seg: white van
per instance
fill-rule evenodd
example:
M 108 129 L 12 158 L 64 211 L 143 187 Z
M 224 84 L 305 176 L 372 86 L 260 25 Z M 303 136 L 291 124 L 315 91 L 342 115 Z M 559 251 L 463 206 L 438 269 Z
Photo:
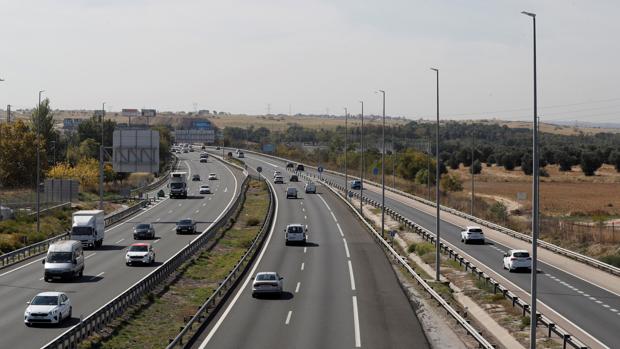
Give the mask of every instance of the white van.
M 285 235 L 285 245 L 288 245 L 292 243 L 300 243 L 305 245 L 307 240 L 307 228 L 300 224 L 290 224 L 284 229 Z
M 84 256 L 82 244 L 80 241 L 70 240 L 64 240 L 53 243 L 49 247 L 46 257 L 42 262 L 44 265 L 44 280 L 47 282 L 56 279 L 63 279 L 67 278 L 74 279 L 82 277 L 84 269 Z

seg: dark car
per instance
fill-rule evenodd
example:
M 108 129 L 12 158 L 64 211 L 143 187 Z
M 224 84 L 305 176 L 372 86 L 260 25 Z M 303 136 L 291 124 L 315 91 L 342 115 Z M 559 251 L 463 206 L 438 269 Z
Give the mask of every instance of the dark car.
M 221 150 L 220 146 L 218 146 L 217 145 L 216 150 Z
M 177 223 L 176 232 L 177 234 L 188 233 L 192 234 L 195 233 L 196 229 L 196 224 L 193 220 L 189 219 L 182 219 Z
M 293 182 L 298 182 L 299 180 L 298 181 L 298 176 L 296 175 L 291 175 L 290 180 L 288 181 Z
M 298 164 L 296 168 L 297 171 L 305 171 L 305 169 L 304 165 L 300 164 Z
M 196 174 L 192 176 L 192 181 L 199 181 L 201 180 L 200 175 Z
M 354 180 L 350 182 L 351 189 L 356 190 L 360 190 L 362 186 L 362 184 L 360 180 Z
M 294 165 L 294 163 L 290 162 L 288 162 L 286 166 L 288 168 L 292 168 L 296 167 Z
M 146 223 L 140 223 L 142 224 L 137 224 L 134 228 L 133 235 L 134 239 L 154 239 L 155 237 L 155 231 L 154 227 L 150 224 Z
M 201 147 L 201 150 L 205 150 L 206 148 L 203 144 Z

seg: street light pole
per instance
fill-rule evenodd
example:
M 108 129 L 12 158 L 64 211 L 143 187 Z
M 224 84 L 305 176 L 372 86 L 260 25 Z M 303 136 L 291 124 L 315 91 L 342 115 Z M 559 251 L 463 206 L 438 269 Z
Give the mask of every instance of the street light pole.
M 40 90 L 38 96 L 37 118 L 36 133 L 37 131 L 36 154 L 37 169 L 36 178 L 36 213 L 37 229 L 37 233 L 41 232 L 40 231 L 40 136 L 41 98 L 42 93 L 46 90 Z
M 472 132 L 472 147 L 471 156 L 472 160 L 471 165 L 471 215 L 474 216 L 475 195 L 474 188 L 475 175 L 474 168 L 475 141 L 475 135 L 473 131 Z
M 532 198 L 533 202 L 532 207 L 532 262 L 531 285 L 531 306 L 530 329 L 530 349 L 536 349 L 537 310 L 537 243 L 539 232 L 539 165 L 538 142 L 538 125 L 537 102 L 537 75 L 536 52 L 536 14 L 524 11 L 521 13 L 532 18 L 533 30 L 533 95 L 534 93 L 533 104 L 534 111 L 533 120 L 533 173 Z
M 363 214 L 363 198 L 364 176 L 364 140 L 363 136 L 364 128 L 364 105 L 363 101 L 360 101 L 361 107 L 361 139 L 360 143 L 361 149 L 361 163 L 360 180 L 361 184 L 360 189 L 360 214 L 364 215 Z
M 440 175 L 439 154 L 439 69 L 435 68 L 430 69 L 436 72 L 436 280 L 439 281 L 440 279 L 440 246 L 441 242 L 440 237 L 440 186 L 439 179 Z
M 99 209 L 102 210 L 104 209 L 103 196 L 104 192 L 104 188 L 103 184 L 104 180 L 104 120 L 105 106 L 105 102 L 102 103 L 101 120 L 101 138 L 99 166 L 100 177 L 99 180 Z
M 382 194 L 381 217 L 381 235 L 383 238 L 385 231 L 385 171 L 385 90 L 378 90 L 382 95 L 382 140 L 381 173 L 382 171 L 381 178 Z
M 430 176 L 430 170 L 431 172 L 430 164 L 431 150 L 431 146 L 430 139 L 428 139 L 427 142 L 427 184 L 428 198 L 429 202 L 431 199 L 431 195 Z
M 345 132 L 344 159 L 345 165 L 344 163 L 345 175 L 345 184 L 344 189 L 345 187 L 345 194 L 348 201 L 348 181 L 347 160 L 347 144 L 348 116 L 348 111 L 346 107 L 344 108 L 345 114 Z

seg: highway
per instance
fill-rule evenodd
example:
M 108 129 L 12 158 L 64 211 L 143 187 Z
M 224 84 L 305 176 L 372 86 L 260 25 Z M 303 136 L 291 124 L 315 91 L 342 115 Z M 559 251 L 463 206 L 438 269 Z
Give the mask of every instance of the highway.
M 590 341 L 601 347 L 616 348 L 620 342 L 620 295 L 608 290 L 604 285 L 595 285 L 563 270 L 562 266 L 553 266 L 543 262 L 539 262 L 539 267 L 538 296 L 539 301 L 555 311 L 561 317 L 575 326 L 590 334 Z M 516 286 L 529 294 L 530 284 L 530 273 L 511 273 L 503 269 L 502 262 L 503 253 L 511 247 L 491 241 L 484 245 L 466 245 L 460 242 L 460 234 L 461 228 L 443 220 L 441 226 L 441 237 L 473 257 L 477 262 L 486 266 Z M 435 233 L 435 216 L 426 213 L 397 200 L 390 198 L 386 195 L 386 207 L 391 208 L 429 230 Z M 260 160 L 268 164 L 269 171 L 273 165 L 283 167 L 286 163 L 271 158 L 245 153 L 248 163 Z M 382 202 L 380 193 L 369 190 L 364 190 L 364 196 L 377 201 Z M 323 177 L 344 182 L 344 177 L 331 174 L 323 173 Z M 609 284 L 620 282 L 619 278 L 609 275 Z M 306 173 L 317 174 L 315 170 L 306 168 Z M 579 338 L 583 340 L 588 338 Z
M 428 343 L 417 318 L 392 269 L 391 265 L 382 251 L 345 205 L 327 189 L 319 185 L 317 194 L 304 194 L 304 181 L 291 184 L 283 166 L 274 167 L 262 159 L 248 156 L 245 160 L 249 170 L 261 166 L 266 177 L 271 181 L 274 169 L 278 169 L 286 176 L 285 184 L 272 184 L 277 194 L 277 207 L 274 227 L 252 268 L 195 344 L 196 348 L 389 348 L 428 348 Z M 252 298 L 251 293 L 251 277 L 260 271 L 276 271 L 284 277 L 284 295 L 280 298 Z M 308 226 L 308 244 L 299 246 L 285 246 L 284 231 L 286 224 L 300 223 Z M 299 199 L 286 199 L 285 191 L 288 186 L 296 187 L 299 192 Z
M 193 240 L 197 235 L 177 235 L 174 230 L 175 224 L 179 219 L 188 217 L 198 221 L 197 230 L 202 232 L 227 208 L 239 192 L 243 177 L 241 172 L 210 158 L 207 164 L 198 162 L 198 152 L 180 154 L 179 170 L 184 170 L 192 174 L 198 173 L 202 178 L 201 182 L 189 182 L 189 199 L 164 199 L 138 213 L 127 220 L 106 229 L 104 246 L 97 250 L 85 250 L 85 268 L 84 275 L 79 281 L 47 283 L 43 281 L 42 257 L 33 258 L 8 268 L 0 270 L 0 311 L 3 315 L 0 319 L 0 348 L 39 348 L 44 345 L 93 312 L 137 282 Z M 23 314 L 27 303 L 35 294 L 45 291 L 61 291 L 67 293 L 73 305 L 73 318 L 58 326 L 48 326 L 26 327 L 23 322 Z M 154 245 L 156 252 L 156 264 L 152 266 L 126 266 L 124 258 L 127 246 L 134 242 L 132 231 L 134 224 L 148 221 L 154 224 L 156 231 L 156 239 L 151 241 Z M 198 190 L 199 186 L 208 182 L 214 194 L 199 195 Z M 220 178 L 216 181 L 207 181 L 207 174 L 214 171 Z

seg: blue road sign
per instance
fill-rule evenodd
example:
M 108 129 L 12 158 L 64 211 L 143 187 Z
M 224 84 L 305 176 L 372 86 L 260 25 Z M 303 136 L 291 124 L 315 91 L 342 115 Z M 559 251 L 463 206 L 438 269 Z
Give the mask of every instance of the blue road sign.
M 374 168 L 373 169 L 373 175 L 376 175 L 374 176 L 378 175 L 379 171 L 380 170 L 376 167 Z
M 321 173 L 322 173 L 324 169 L 322 168 L 324 167 L 319 166 L 317 169 L 318 172 Z
M 262 171 L 262 167 L 258 166 L 256 170 L 257 170 L 257 172 L 261 173 Z

